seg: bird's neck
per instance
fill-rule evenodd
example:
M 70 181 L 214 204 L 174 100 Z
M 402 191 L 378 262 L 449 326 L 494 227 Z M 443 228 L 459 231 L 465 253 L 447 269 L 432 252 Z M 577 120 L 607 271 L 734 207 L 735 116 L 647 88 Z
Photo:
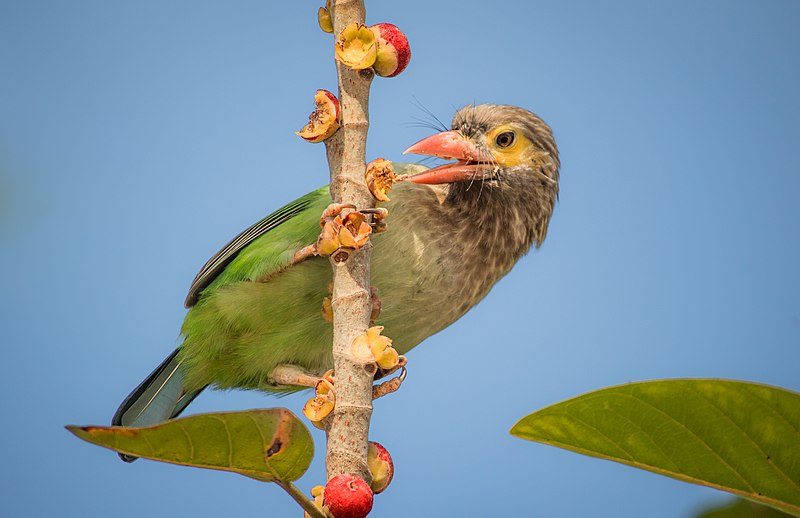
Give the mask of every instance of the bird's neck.
M 473 242 L 493 267 L 506 271 L 533 246 L 539 246 L 544 239 L 557 196 L 557 184 L 542 175 L 507 175 L 500 179 L 482 182 L 452 184 L 444 205 L 452 214 L 451 221 L 458 222 L 465 237 L 465 243 Z

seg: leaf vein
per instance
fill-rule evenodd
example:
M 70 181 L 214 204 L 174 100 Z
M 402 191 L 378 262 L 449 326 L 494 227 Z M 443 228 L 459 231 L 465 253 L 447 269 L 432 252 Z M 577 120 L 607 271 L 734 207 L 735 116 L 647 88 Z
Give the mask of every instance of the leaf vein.
M 234 469 L 232 457 L 233 453 L 232 439 L 230 431 L 225 420 L 215 415 L 210 415 L 208 416 L 216 420 L 221 423 L 225 431 L 228 444 L 228 468 Z
M 190 435 L 185 428 L 182 422 L 178 421 L 175 421 L 179 428 L 183 433 L 188 443 L 189 447 L 189 462 L 194 463 L 194 457 L 195 447 Z
M 571 419 L 577 419 L 577 420 L 603 437 L 610 443 L 622 450 L 628 457 L 632 461 L 636 458 L 629 451 L 620 444 L 600 430 L 598 427 L 594 426 L 585 420 L 581 418 L 577 418 L 573 415 L 565 412 L 564 415 Z
M 725 411 L 721 409 L 710 399 L 704 394 L 700 392 L 693 387 L 687 387 L 705 401 L 713 408 L 726 420 L 740 431 L 762 455 L 768 464 L 772 466 L 775 470 L 795 487 L 800 489 L 800 485 L 795 481 L 777 465 L 772 460 L 760 446 L 757 441 L 750 436 L 747 431 L 732 419 Z
M 797 427 L 793 422 L 789 420 L 775 408 L 774 408 L 770 400 L 765 399 L 759 394 L 753 391 L 751 386 L 748 383 L 745 387 L 748 393 L 753 397 L 759 401 L 765 404 L 765 406 L 781 420 L 786 423 L 789 427 L 793 429 L 796 434 L 800 437 L 800 431 Z
M 704 440 L 690 428 L 669 413 L 639 396 L 637 395 L 627 394 L 632 398 L 637 400 L 649 406 L 658 412 L 670 419 L 680 427 L 687 431 L 692 436 L 725 466 L 734 476 L 739 478 L 747 487 L 750 491 L 755 493 L 755 491 L 751 484 L 716 451 Z
M 151 451 L 151 457 L 157 457 L 156 451 L 154 447 L 147 437 L 146 434 L 140 434 L 140 436 L 145 443 L 147 444 Z
M 246 417 L 252 422 L 256 430 L 262 441 L 262 447 L 261 449 L 263 453 L 262 458 L 267 468 L 272 474 L 275 479 L 280 479 L 266 454 L 266 444 L 267 440 L 259 423 L 251 413 L 245 413 Z

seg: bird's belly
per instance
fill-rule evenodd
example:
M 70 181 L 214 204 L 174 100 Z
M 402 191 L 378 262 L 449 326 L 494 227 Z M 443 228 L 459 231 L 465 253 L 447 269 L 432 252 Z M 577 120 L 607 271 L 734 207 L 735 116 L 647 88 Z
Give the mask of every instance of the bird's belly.
M 221 388 L 269 389 L 267 380 L 274 367 L 281 364 L 294 364 L 313 372 L 324 372 L 331 363 L 332 326 L 322 315 L 322 299 L 327 296 L 331 277 L 330 267 L 327 260 L 311 259 L 294 266 L 274 276 L 267 282 L 240 281 L 221 287 L 202 299 L 188 314 L 182 329 L 185 339 L 182 349 L 187 385 L 193 387 L 211 383 Z
M 329 262 L 321 258 L 311 258 L 271 276 L 267 282 L 241 281 L 221 286 L 203 297 L 187 316 L 183 328 L 185 339 L 182 349 L 187 388 L 196 388 L 210 383 L 222 388 L 244 388 L 269 390 L 268 377 L 275 367 L 282 364 L 296 365 L 318 374 L 332 367 L 332 326 L 322 315 L 322 299 L 330 294 L 331 272 Z M 426 338 L 448 326 L 461 316 L 485 294 L 495 279 L 467 285 L 457 255 L 452 253 L 452 239 L 434 235 L 404 217 L 404 210 L 395 210 L 389 232 L 375 236 L 371 267 L 371 283 L 378 291 L 383 310 L 375 323 L 385 327 L 384 333 L 391 338 L 399 353 L 404 354 Z

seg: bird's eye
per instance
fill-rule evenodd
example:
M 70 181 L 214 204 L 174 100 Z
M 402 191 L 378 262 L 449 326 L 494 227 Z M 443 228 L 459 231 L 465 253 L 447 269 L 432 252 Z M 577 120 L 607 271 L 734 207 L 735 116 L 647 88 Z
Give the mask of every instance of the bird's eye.
M 495 143 L 498 147 L 503 148 L 507 148 L 513 144 L 515 140 L 515 133 L 512 131 L 506 131 L 499 134 L 495 137 Z

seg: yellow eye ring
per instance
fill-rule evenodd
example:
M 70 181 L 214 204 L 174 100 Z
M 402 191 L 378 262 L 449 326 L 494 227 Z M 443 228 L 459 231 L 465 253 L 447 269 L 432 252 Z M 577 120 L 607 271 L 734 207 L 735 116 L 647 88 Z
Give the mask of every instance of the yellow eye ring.
M 495 144 L 500 148 L 507 148 L 511 146 L 516 140 L 516 134 L 512 131 L 505 131 L 495 136 Z

